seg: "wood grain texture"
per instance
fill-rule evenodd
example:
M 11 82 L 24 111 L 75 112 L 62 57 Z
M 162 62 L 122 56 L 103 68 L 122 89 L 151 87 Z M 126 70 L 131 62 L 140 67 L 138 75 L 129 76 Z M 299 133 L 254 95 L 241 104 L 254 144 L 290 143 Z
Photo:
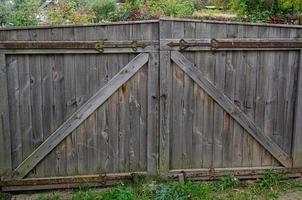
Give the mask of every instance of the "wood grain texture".
M 202 74 L 197 70 L 194 67 L 183 55 L 178 52 L 172 52 L 171 55 L 172 60 L 183 70 L 190 75 L 193 80 L 197 82 L 200 86 L 220 104 L 235 120 L 239 123 L 261 144 L 277 159 L 284 165 L 288 167 L 292 165 L 292 162 L 289 156 L 277 145 L 269 138 L 265 136 L 261 130 L 240 110 L 222 93 L 213 86 L 208 80 L 204 78 Z
M 101 105 L 123 84 L 132 76 L 147 62 L 148 58 L 148 54 L 140 54 L 135 58 L 128 64 L 104 87 L 100 90 L 85 104 L 75 113 L 58 129 L 49 137 L 28 157 L 14 170 L 13 175 L 16 178 L 22 178 L 27 175 L 30 170 L 39 162 L 54 148 L 69 134 L 76 128 L 91 114 Z
M 10 129 L 9 120 L 9 110 L 7 80 L 7 75 L 6 58 L 4 54 L 0 54 L 0 92 L 1 96 L 0 101 L 0 151 L 0 174 L 1 180 L 3 175 L 9 173 L 12 169 L 11 147 Z
M 297 95 L 296 107 L 295 118 L 294 136 L 293 155 L 293 166 L 296 167 L 301 167 L 302 165 L 302 149 L 301 144 L 302 140 L 302 136 L 301 132 L 302 128 L 302 122 L 301 124 L 302 118 L 302 51 L 300 51 L 299 67 L 298 72 L 298 76 Z

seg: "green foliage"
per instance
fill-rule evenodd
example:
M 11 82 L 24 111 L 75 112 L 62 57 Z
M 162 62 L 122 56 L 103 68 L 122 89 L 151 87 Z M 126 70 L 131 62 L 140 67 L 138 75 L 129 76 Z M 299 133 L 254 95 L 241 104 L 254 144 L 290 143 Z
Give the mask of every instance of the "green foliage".
M 1 193 L 0 191 L 0 200 L 10 200 L 12 196 L 11 194 L 5 193 Z
M 112 14 L 113 13 L 117 11 L 117 4 L 115 0 L 95 0 L 92 5 L 92 10 L 95 12 L 97 20 L 100 21 L 105 21 L 109 19 Z
M 0 26 L 3 25 L 5 25 L 7 21 L 7 17 L 9 13 L 10 7 L 7 1 L 5 0 L 0 0 Z
M 234 188 L 239 186 L 240 184 L 240 180 L 237 178 L 233 176 L 232 176 L 228 175 L 230 176 L 225 176 L 221 177 L 218 179 L 217 188 L 221 191 L 223 191 L 227 189 L 228 188 Z
M 56 194 L 55 194 L 48 196 L 40 195 L 37 200 L 63 200 L 63 199 L 60 195 Z
M 194 11 L 194 5 L 195 1 L 191 0 L 166 0 L 164 3 L 164 13 L 166 16 L 179 17 L 183 17 L 192 15 Z
M 297 15 L 302 15 L 302 0 L 227 0 L 225 1 L 220 0 L 216 0 L 216 5 L 221 5 L 223 1 L 223 5 L 224 7 L 232 10 L 238 14 L 243 18 L 249 21 L 256 22 L 270 22 L 271 18 L 279 18 L 284 19 L 288 16 Z
M 111 199 L 120 200 L 134 200 L 138 199 L 137 195 L 135 194 L 131 188 L 122 186 L 116 187 L 118 188 L 108 190 L 104 192 L 98 192 L 91 190 L 86 191 L 82 192 L 79 192 L 73 195 L 72 200 L 113 200 Z
M 82 3 L 85 1 L 73 0 L 60 0 L 57 4 L 48 9 L 46 13 L 47 19 L 47 23 L 51 25 L 70 24 L 86 24 L 94 22 L 95 16 L 93 12 L 91 13 L 89 9 Z
M 10 10 L 6 20 L 6 24 L 12 26 L 33 26 L 38 25 L 39 21 L 38 17 L 37 16 L 37 12 L 39 5 L 40 1 L 34 0 L 18 0 L 13 2 L 11 10 Z
M 302 1 L 300 0 L 283 0 L 282 2 L 281 0 L 281 5 L 283 9 L 287 10 L 288 12 L 292 12 L 292 14 L 301 14 L 302 12 Z

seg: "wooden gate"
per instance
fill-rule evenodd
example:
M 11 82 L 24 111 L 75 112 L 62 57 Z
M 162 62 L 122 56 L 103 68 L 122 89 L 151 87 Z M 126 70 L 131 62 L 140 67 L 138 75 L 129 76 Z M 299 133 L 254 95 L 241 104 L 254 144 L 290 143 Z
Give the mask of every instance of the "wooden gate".
M 2 190 L 34 189 L 25 185 L 35 185 L 35 189 L 46 189 L 61 187 L 76 187 L 80 185 L 107 185 L 116 180 L 127 178 L 131 178 L 132 174 L 152 174 L 156 172 L 157 160 L 156 141 L 158 126 L 158 74 L 159 68 L 158 35 L 158 22 L 151 21 L 144 23 L 130 23 L 94 26 L 46 28 L 36 29 L 7 30 L 2 32 L 0 61 L 1 65 L 1 95 L 0 160 L 0 171 L 2 175 Z
M 158 174 L 172 176 L 193 176 L 199 179 L 212 179 L 230 172 L 243 178 L 255 178 L 268 169 L 291 176 L 301 176 L 302 158 L 302 68 L 301 64 L 302 34 L 301 27 L 210 22 L 203 22 L 196 20 L 174 20 L 162 19 L 153 21 L 116 23 L 104 25 L 45 27 L 39 28 L 5 29 L 0 30 L 0 171 L 1 178 L 0 185 L 4 191 L 17 190 L 67 188 L 83 186 L 100 186 L 114 184 L 117 180 L 133 178 L 134 175 Z
M 294 124 L 295 114 L 302 112 L 296 103 L 297 93 L 298 72 L 301 74 L 301 55 L 300 51 L 302 44 L 298 39 L 301 35 L 301 29 L 291 29 L 278 27 L 256 26 L 249 24 L 231 24 L 215 22 L 207 22 L 179 20 L 160 20 L 160 94 L 161 98 L 160 107 L 160 158 L 159 165 L 161 173 L 172 174 L 197 175 L 201 178 L 215 177 L 227 173 L 231 173 L 245 177 L 253 177 L 265 169 L 293 168 L 293 158 L 296 154 L 294 166 L 300 167 L 301 153 L 298 141 L 302 142 L 297 127 L 301 122 Z

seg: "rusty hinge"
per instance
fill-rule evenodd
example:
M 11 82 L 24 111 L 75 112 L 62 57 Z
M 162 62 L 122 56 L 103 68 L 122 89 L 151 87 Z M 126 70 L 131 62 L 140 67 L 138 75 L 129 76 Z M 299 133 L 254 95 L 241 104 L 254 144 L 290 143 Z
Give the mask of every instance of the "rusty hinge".
M 182 39 L 180 39 L 179 42 L 171 42 L 167 44 L 168 46 L 172 48 L 175 47 L 179 47 L 179 50 L 185 50 L 190 47 L 210 47 L 211 45 L 211 43 L 207 42 L 187 42 L 186 40 Z
M 135 52 L 136 52 L 138 48 L 146 48 L 147 46 L 147 44 L 146 44 L 135 40 L 130 43 L 110 43 L 105 41 L 101 41 L 95 44 L 95 49 L 101 53 L 103 53 L 105 49 L 106 48 L 130 48 Z

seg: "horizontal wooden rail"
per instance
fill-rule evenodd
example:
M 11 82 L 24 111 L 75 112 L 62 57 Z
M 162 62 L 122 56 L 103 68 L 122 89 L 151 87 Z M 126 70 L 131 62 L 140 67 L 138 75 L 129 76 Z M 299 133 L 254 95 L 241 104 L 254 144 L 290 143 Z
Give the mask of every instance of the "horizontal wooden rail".
M 133 172 L 131 173 L 113 173 L 94 175 L 69 176 L 65 177 L 58 177 L 36 178 L 31 178 L 15 181 L 16 180 L 4 181 L 0 181 L 0 187 L 2 187 L 2 191 L 20 191 L 33 190 L 56 189 L 63 189 L 67 188 L 68 189 L 73 188 L 92 187 L 109 186 L 118 184 L 122 180 L 131 180 L 139 176 L 145 176 L 148 174 L 145 172 Z

